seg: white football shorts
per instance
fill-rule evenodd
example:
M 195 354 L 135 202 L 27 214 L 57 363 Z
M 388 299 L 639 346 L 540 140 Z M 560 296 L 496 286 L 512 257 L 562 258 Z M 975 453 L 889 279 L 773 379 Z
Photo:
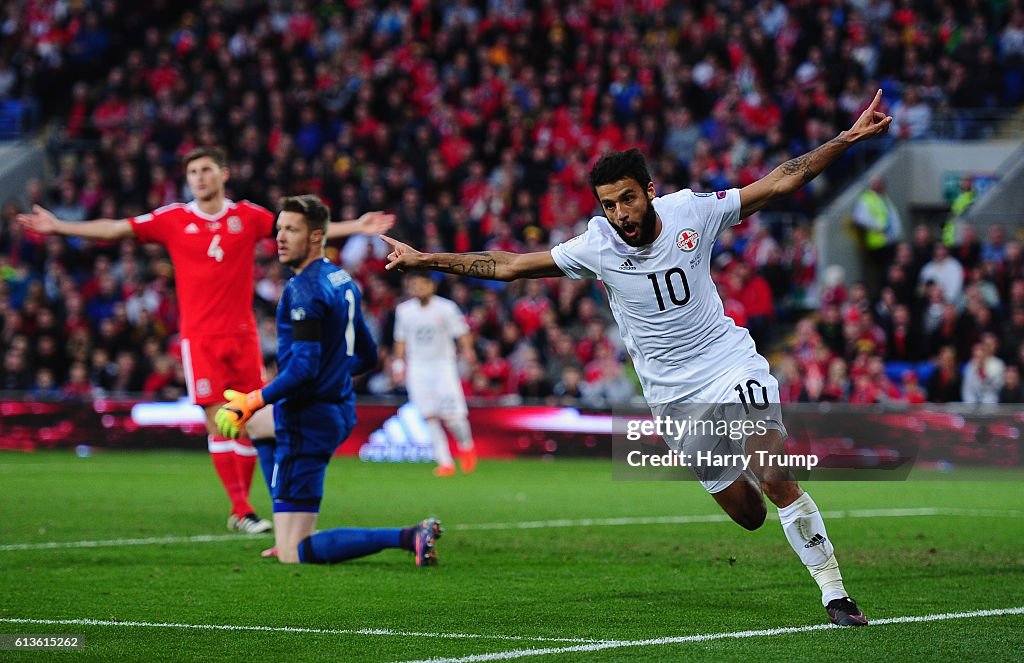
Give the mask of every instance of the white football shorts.
M 440 364 L 433 366 L 420 368 L 410 366 L 406 381 L 406 387 L 410 400 L 424 418 L 436 417 L 441 419 L 456 418 L 464 418 L 469 414 L 462 386 L 454 366 Z
M 778 382 L 770 373 L 767 361 L 759 355 L 753 355 L 723 375 L 704 385 L 685 400 L 664 404 L 651 404 L 653 416 L 671 419 L 674 425 L 665 428 L 663 438 L 671 449 L 680 452 L 706 490 L 712 494 L 723 491 L 744 473 L 745 442 L 748 437 L 773 429 L 781 432 L 783 438 L 788 436 L 782 417 Z M 757 480 L 747 467 L 748 476 Z

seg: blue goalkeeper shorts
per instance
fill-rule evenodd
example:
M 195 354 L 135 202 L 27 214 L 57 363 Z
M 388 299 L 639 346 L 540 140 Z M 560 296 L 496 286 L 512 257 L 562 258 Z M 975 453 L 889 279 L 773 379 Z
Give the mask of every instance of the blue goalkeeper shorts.
M 274 411 L 276 444 L 274 469 L 270 492 L 274 503 L 274 512 L 318 512 L 323 495 L 323 486 L 327 466 L 332 455 L 352 431 L 356 420 L 354 403 L 333 403 L 318 401 L 290 402 L 286 400 L 275 405 Z

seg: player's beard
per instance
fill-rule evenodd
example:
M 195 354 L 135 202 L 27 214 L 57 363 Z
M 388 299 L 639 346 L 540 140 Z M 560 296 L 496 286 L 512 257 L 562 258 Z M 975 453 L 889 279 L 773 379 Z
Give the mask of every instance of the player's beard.
M 223 196 L 224 192 L 223 188 L 215 186 L 211 186 L 200 193 L 197 193 L 193 188 L 193 194 L 197 202 L 202 203 L 206 203 L 211 202 Z
M 294 270 L 302 264 L 304 258 L 303 256 L 293 252 L 290 256 L 279 256 L 279 261 L 284 265 Z
M 622 240 L 629 245 L 635 247 L 644 246 L 654 242 L 657 222 L 657 213 L 652 203 L 648 199 L 646 208 L 640 220 L 640 231 L 635 239 L 629 239 L 618 225 L 612 224 L 613 227 L 619 235 Z

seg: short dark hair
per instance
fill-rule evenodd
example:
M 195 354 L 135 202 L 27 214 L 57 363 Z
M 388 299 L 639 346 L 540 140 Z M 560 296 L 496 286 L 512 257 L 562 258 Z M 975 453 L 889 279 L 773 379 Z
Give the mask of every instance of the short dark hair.
M 319 230 L 326 233 L 329 221 L 330 213 L 328 208 L 316 194 L 305 194 L 294 196 L 284 197 L 279 200 L 279 211 L 297 213 L 302 215 L 310 231 Z
M 410 271 L 405 274 L 405 278 L 407 282 L 422 279 L 428 281 L 436 287 L 437 284 L 433 277 L 427 271 Z
M 227 168 L 227 158 L 225 152 L 220 148 L 209 146 L 205 146 L 192 149 L 182 158 L 182 166 L 187 167 L 191 162 L 201 158 L 207 157 L 211 159 L 221 168 Z
M 592 169 L 589 176 L 589 182 L 594 195 L 599 198 L 596 191 L 597 186 L 614 183 L 624 178 L 632 178 L 642 187 L 646 188 L 652 181 L 644 156 L 637 147 L 625 151 L 609 152 L 602 155 Z

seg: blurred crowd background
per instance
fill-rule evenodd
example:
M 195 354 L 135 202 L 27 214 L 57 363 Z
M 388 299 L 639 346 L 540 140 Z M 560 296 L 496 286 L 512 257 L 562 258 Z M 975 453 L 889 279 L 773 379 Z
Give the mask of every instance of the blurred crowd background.
M 1017 107 L 1024 99 L 1024 14 L 1019 1 L 736 0 L 678 3 L 655 0 L 249 1 L 5 0 L 0 21 L 0 105 L 19 112 L 46 142 L 52 173 L 0 207 L 0 390 L 28 391 L 41 398 L 134 394 L 171 399 L 184 396 L 173 269 L 160 246 L 25 236 L 13 217 L 38 203 L 63 219 L 124 218 L 188 197 L 179 157 L 198 145 L 219 145 L 230 153 L 229 196 L 270 207 L 284 194 L 319 193 L 340 221 L 374 209 L 393 211 L 399 220 L 394 235 L 424 250 L 543 250 L 580 232 L 598 209 L 585 177 L 601 152 L 638 146 L 647 156 L 659 194 L 743 187 L 850 126 L 879 87 L 895 121 L 890 138 L 853 149 L 797 196 L 748 220 L 718 240 L 712 270 L 730 317 L 749 328 L 778 375 L 786 401 L 1021 402 L 1020 370 L 1024 362 L 1024 254 L 1011 223 L 980 237 L 968 230 L 949 238 L 927 225 L 910 228 L 872 283 L 851 283 L 819 264 L 810 229 L 815 212 L 894 142 L 934 137 L 976 138 L 990 130 L 979 111 Z M 476 356 L 461 360 L 469 398 L 505 402 L 524 400 L 599 407 L 636 398 L 640 391 L 598 283 L 557 279 L 507 284 L 443 278 L 439 291 L 462 307 L 474 333 Z M 382 370 L 359 384 L 365 394 L 398 395 L 388 367 L 394 306 L 403 296 L 401 276 L 383 271 L 384 243 L 359 236 L 329 250 L 362 284 L 369 321 L 382 346 Z M 254 300 L 267 362 L 274 364 L 273 312 L 286 277 L 269 238 L 258 251 Z

